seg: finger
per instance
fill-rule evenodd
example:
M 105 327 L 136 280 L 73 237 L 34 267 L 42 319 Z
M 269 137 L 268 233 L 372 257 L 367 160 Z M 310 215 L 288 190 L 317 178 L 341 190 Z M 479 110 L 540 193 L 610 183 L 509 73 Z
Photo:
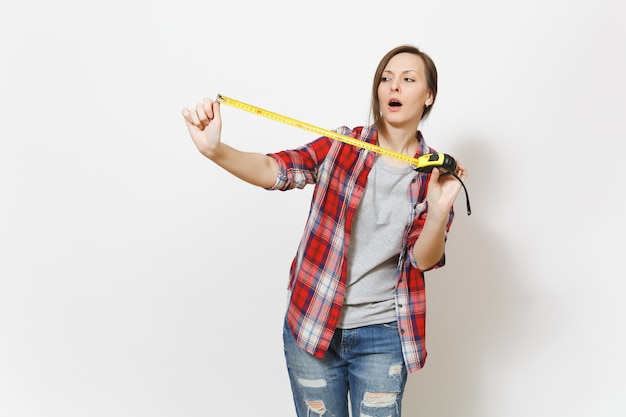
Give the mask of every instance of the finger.
M 205 112 L 209 118 L 209 119 L 213 119 L 214 118 L 213 105 L 213 101 L 209 97 L 205 97 L 203 100 L 203 107 Z
M 199 121 L 202 126 L 204 127 L 208 125 L 210 120 L 210 117 L 205 110 L 204 105 L 203 103 L 197 103 L 196 106 L 196 113 Z
M 191 124 L 197 127 L 202 128 L 202 124 L 199 117 L 197 113 L 197 110 L 192 108 L 188 110 L 189 115 L 188 118 Z
M 439 179 L 441 173 L 439 169 L 437 167 L 433 167 L 432 171 L 431 172 L 430 180 L 429 181 L 433 182 L 437 182 Z
M 191 110 L 187 108 L 184 108 L 182 112 L 186 122 L 189 125 L 195 126 L 199 126 L 200 124 L 199 120 L 195 111 L 196 110 Z
M 213 117 L 218 120 L 221 121 L 221 107 L 219 102 L 213 102 L 212 105 Z
M 189 109 L 187 108 L 183 108 L 182 110 L 182 114 L 187 124 L 192 124 L 192 122 Z
M 465 166 L 458 162 L 457 163 L 456 175 L 463 180 L 467 177 L 467 170 Z

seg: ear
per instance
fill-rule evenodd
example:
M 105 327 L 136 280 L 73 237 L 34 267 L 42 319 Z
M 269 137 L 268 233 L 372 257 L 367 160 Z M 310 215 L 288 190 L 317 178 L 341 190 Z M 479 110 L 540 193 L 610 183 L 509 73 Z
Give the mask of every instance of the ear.
M 429 92 L 427 98 L 425 102 L 425 106 L 428 107 L 432 105 L 434 101 L 434 96 L 432 92 Z

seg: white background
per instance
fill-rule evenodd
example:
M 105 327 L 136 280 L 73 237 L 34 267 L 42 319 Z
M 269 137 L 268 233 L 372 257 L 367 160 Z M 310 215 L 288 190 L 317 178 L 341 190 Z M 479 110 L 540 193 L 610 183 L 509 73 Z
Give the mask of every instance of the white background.
M 0 18 L 0 417 L 97 416 L 135 417 L 295 415 L 282 355 L 281 329 L 288 270 L 308 211 L 310 191 L 269 192 L 249 186 L 221 171 L 197 152 L 185 129 L 180 109 L 219 93 L 330 129 L 367 123 L 372 77 L 377 63 L 387 50 L 404 43 L 416 44 L 432 56 L 439 69 L 441 92 L 423 131 L 429 144 L 462 160 L 471 171 L 467 183 L 474 213 L 468 217 L 461 195 L 447 250 L 448 266 L 428 274 L 428 360 L 425 369 L 410 376 L 404 406 L 405 415 L 435 417 L 626 416 L 626 320 L 624 250 L 623 124 L 626 106 L 625 7 L 620 0 L 570 1 L 317 1 L 306 4 L 284 1 L 40 1 L 4 1 Z M 245 150 L 267 152 L 297 146 L 312 138 L 309 133 L 223 105 L 224 141 Z

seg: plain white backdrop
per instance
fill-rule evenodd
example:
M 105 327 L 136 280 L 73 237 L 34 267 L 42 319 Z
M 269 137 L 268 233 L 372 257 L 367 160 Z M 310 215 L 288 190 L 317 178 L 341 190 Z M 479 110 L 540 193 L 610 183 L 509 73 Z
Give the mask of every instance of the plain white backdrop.
M 626 86 L 625 7 L 620 0 L 558 1 L 319 1 L 301 4 L 285 1 L 41 1 L 3 2 L 0 16 L 0 417 L 141 417 L 295 415 L 282 354 L 281 330 L 288 271 L 307 213 L 311 189 L 269 193 L 238 181 L 204 159 L 190 141 L 180 111 L 207 96 L 222 94 L 330 129 L 367 124 L 372 77 L 377 63 L 387 50 L 408 42 L 430 53 L 439 68 L 440 86 L 437 102 L 422 130 L 430 145 L 463 161 L 470 169 L 467 185 L 474 213 L 468 217 L 461 195 L 448 246 L 446 267 L 428 274 L 427 367 L 410 377 L 404 403 L 405 416 L 433 417 L 626 416 L 626 292 L 623 151 Z M 267 152 L 297 146 L 313 138 L 310 133 L 223 106 L 223 141 L 245 150 Z

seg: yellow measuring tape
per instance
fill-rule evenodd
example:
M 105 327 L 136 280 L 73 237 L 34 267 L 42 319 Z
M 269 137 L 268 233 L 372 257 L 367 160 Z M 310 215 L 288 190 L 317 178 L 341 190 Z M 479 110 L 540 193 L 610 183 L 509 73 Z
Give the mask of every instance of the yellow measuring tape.
M 337 133 L 337 132 L 319 127 L 267 110 L 255 106 L 218 94 L 216 101 L 220 103 L 277 121 L 286 124 L 315 133 L 321 136 L 329 137 L 354 146 L 368 150 L 406 162 L 417 167 L 424 165 L 426 159 L 430 158 L 430 154 L 425 156 L 424 160 L 407 156 L 379 146 Z
M 467 214 L 471 214 L 470 202 L 465 186 L 460 178 L 454 172 L 457 166 L 455 160 L 447 154 L 439 153 L 434 153 L 422 155 L 417 158 L 410 157 L 379 146 L 337 133 L 337 132 L 319 127 L 267 110 L 252 105 L 218 94 L 216 102 L 220 103 L 280 122 L 286 124 L 315 133 L 322 136 L 338 140 L 342 142 L 380 154 L 394 158 L 411 164 L 414 169 L 424 172 L 430 172 L 432 167 L 445 168 L 449 168 L 451 174 L 461 182 L 466 194 Z

